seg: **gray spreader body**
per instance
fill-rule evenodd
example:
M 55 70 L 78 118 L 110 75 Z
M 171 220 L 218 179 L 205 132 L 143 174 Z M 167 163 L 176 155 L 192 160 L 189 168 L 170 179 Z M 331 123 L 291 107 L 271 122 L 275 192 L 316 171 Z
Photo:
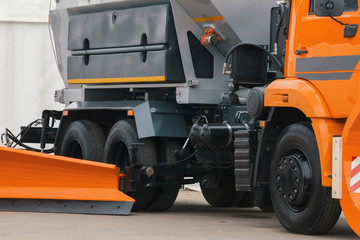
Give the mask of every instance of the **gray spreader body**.
M 51 12 L 52 25 L 59 67 L 66 89 L 58 93 L 57 99 L 65 103 L 85 100 L 86 89 L 111 88 L 129 89 L 144 88 L 172 88 L 176 90 L 176 101 L 180 104 L 218 104 L 221 100 L 221 95 L 228 91 L 229 77 L 222 75 L 224 56 L 233 45 L 240 42 L 250 42 L 267 46 L 270 33 L 268 23 L 270 18 L 269 9 L 275 5 L 275 1 L 264 0 L 246 1 L 230 0 L 226 1 L 214 0 L 85 0 L 62 0 L 57 4 L 57 9 Z M 218 46 L 211 46 L 206 49 L 213 57 L 213 68 L 206 71 L 211 71 L 210 76 L 199 76 L 196 72 L 197 68 L 207 68 L 198 63 L 202 56 L 195 56 L 189 45 L 188 32 L 192 33 L 199 41 L 204 34 L 204 29 L 212 27 L 223 40 Z M 109 54 L 102 54 L 96 53 L 87 55 L 78 51 L 91 51 L 104 50 L 113 51 Z M 139 50 L 135 51 L 130 47 L 149 47 L 158 46 L 161 50 Z
M 224 1 L 220 0 L 60 0 L 55 11 L 51 12 L 52 27 L 59 68 L 66 88 L 56 92 L 56 101 L 66 103 L 66 110 L 102 110 L 123 111 L 133 108 L 140 138 L 153 137 L 187 137 L 187 127 L 184 120 L 190 111 L 202 106 L 217 105 L 223 101 L 222 96 L 229 91 L 230 78 L 222 74 L 225 56 L 234 45 L 241 42 L 249 42 L 266 46 L 270 37 L 269 24 L 271 7 L 276 6 L 275 1 L 263 0 L 249 0 L 245 1 L 233 0 Z M 207 28 L 212 28 L 222 40 L 218 45 L 205 47 L 200 42 Z M 155 93 L 165 95 L 171 93 L 171 100 L 161 101 L 150 96 Z M 139 92 L 145 94 L 144 100 L 126 98 L 127 94 L 135 94 Z M 180 106 L 186 109 L 174 112 Z

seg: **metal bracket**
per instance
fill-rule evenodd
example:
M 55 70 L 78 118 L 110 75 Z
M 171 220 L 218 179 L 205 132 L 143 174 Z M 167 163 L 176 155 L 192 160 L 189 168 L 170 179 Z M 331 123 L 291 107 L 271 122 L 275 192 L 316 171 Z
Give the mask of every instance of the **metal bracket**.
M 342 137 L 340 136 L 333 136 L 333 142 L 332 163 L 332 198 L 337 199 L 341 199 L 342 197 L 342 162 L 343 164 L 342 157 L 342 150 L 343 144 Z

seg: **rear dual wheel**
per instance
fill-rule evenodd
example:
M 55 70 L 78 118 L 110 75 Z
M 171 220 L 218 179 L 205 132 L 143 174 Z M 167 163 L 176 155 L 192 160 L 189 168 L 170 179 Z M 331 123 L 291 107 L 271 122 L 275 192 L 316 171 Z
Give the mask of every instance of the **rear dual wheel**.
M 79 120 L 71 123 L 67 129 L 60 149 L 60 155 L 70 157 L 94 161 L 101 162 L 103 158 L 104 147 L 105 141 L 105 137 L 100 126 L 96 123 L 88 120 Z
M 134 120 L 121 120 L 114 125 L 109 134 L 105 146 L 105 154 L 104 161 L 108 163 L 116 164 L 126 176 L 121 182 L 120 190 L 134 198 L 136 200 L 132 210 L 137 211 L 141 210 L 160 211 L 164 211 L 170 208 L 175 201 L 179 190 L 179 186 L 167 186 L 154 188 L 150 187 L 144 187 L 140 177 L 137 183 L 137 188 L 136 192 L 131 192 L 131 185 L 132 175 L 134 168 L 134 164 L 145 165 L 150 165 L 158 162 L 157 161 L 156 142 L 152 139 L 139 139 L 137 134 L 136 125 Z M 175 151 L 174 145 L 171 145 L 171 141 L 166 141 L 164 144 L 168 161 L 176 160 L 171 156 L 170 152 Z
M 157 211 L 164 211 L 170 208 L 175 201 L 178 194 L 179 189 L 178 185 L 167 186 L 154 188 L 144 187 L 140 181 L 137 182 L 138 187 L 136 192 L 131 192 L 131 183 L 134 164 L 140 164 L 142 165 L 153 164 L 157 162 L 157 156 L 155 142 L 151 139 L 138 139 L 135 122 L 134 120 L 122 120 L 116 123 L 111 130 L 105 143 L 105 137 L 101 128 L 97 123 L 87 120 L 78 120 L 70 124 L 66 131 L 60 150 L 60 155 L 75 158 L 107 163 L 116 164 L 126 176 L 120 183 L 120 190 L 134 198 L 136 201 L 133 208 L 134 211 L 144 210 Z M 174 152 L 180 145 L 174 140 L 163 141 L 166 157 L 167 161 L 175 161 Z
M 154 142 L 148 139 L 139 140 L 137 134 L 134 121 L 130 120 L 120 120 L 112 128 L 107 138 L 105 149 L 104 162 L 114 164 L 120 168 L 121 172 L 125 174 L 125 178 L 120 183 L 120 190 L 132 197 L 136 200 L 132 211 L 137 211 L 146 207 L 150 201 L 153 195 L 153 188 L 143 187 L 139 181 L 136 192 L 131 192 L 131 187 L 132 173 L 134 169 L 134 164 L 139 164 L 144 165 L 156 162 L 156 152 L 153 151 L 155 147 Z
M 180 185 L 176 184 L 167 185 L 162 187 L 158 187 L 154 188 L 154 194 L 153 198 L 150 202 L 146 209 L 152 211 L 165 211 L 172 207 L 178 195 L 179 191 Z M 159 142 L 161 148 L 157 148 L 159 152 L 160 150 L 162 154 L 167 163 L 176 162 L 175 155 L 175 151 L 181 148 L 181 144 L 175 139 L 165 139 Z M 182 180 L 182 178 L 176 177 L 166 177 L 165 180 L 168 181 L 175 181 Z

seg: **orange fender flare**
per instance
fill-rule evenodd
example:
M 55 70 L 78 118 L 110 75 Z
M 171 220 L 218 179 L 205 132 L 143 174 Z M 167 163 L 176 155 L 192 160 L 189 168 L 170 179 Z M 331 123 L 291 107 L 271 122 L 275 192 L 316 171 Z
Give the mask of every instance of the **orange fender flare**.
M 345 124 L 343 120 L 337 120 L 333 119 L 326 103 L 322 96 L 315 86 L 308 81 L 294 78 L 292 79 L 276 80 L 267 87 L 265 91 L 265 106 L 270 107 L 279 107 L 296 108 L 303 112 L 306 116 L 312 120 L 312 124 L 314 131 L 317 140 L 320 158 L 322 182 L 323 187 L 332 187 L 331 173 L 332 175 L 332 136 L 337 135 L 341 135 Z
M 294 78 L 295 79 L 291 79 L 277 80 L 271 83 L 265 90 L 265 106 L 272 107 L 285 107 L 296 108 L 300 110 L 309 118 L 331 118 L 330 112 L 326 103 L 318 89 L 308 81 Z

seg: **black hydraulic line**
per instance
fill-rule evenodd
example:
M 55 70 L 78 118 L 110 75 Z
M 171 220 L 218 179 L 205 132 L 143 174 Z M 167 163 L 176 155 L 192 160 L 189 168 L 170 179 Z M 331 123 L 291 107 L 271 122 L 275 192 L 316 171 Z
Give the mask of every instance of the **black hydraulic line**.
M 30 151 L 48 153 L 53 153 L 54 151 L 54 149 L 53 148 L 47 149 L 37 149 L 29 146 L 25 144 L 19 139 L 20 137 L 25 135 L 33 125 L 39 123 L 40 119 L 39 119 L 32 122 L 17 135 L 15 136 L 10 130 L 6 128 L 5 130 L 5 134 L 2 135 L 2 139 L 4 135 L 5 136 L 7 143 L 6 145 L 11 148 L 16 148 L 14 147 L 20 146 Z
M 18 145 L 26 149 L 27 150 L 37 152 L 49 153 L 53 153 L 54 151 L 54 149 L 53 148 L 49 149 L 45 149 L 43 150 L 34 148 L 29 146 L 25 144 L 19 140 L 7 129 L 6 128 L 7 135 L 10 140 L 12 140 L 12 144 L 11 145 L 14 143 L 16 143 L 15 146 L 11 146 L 11 148 L 15 148 Z
M 50 111 L 43 111 L 42 118 L 42 128 L 40 142 L 40 148 L 42 152 L 45 150 L 46 142 L 47 133 L 50 119 Z

